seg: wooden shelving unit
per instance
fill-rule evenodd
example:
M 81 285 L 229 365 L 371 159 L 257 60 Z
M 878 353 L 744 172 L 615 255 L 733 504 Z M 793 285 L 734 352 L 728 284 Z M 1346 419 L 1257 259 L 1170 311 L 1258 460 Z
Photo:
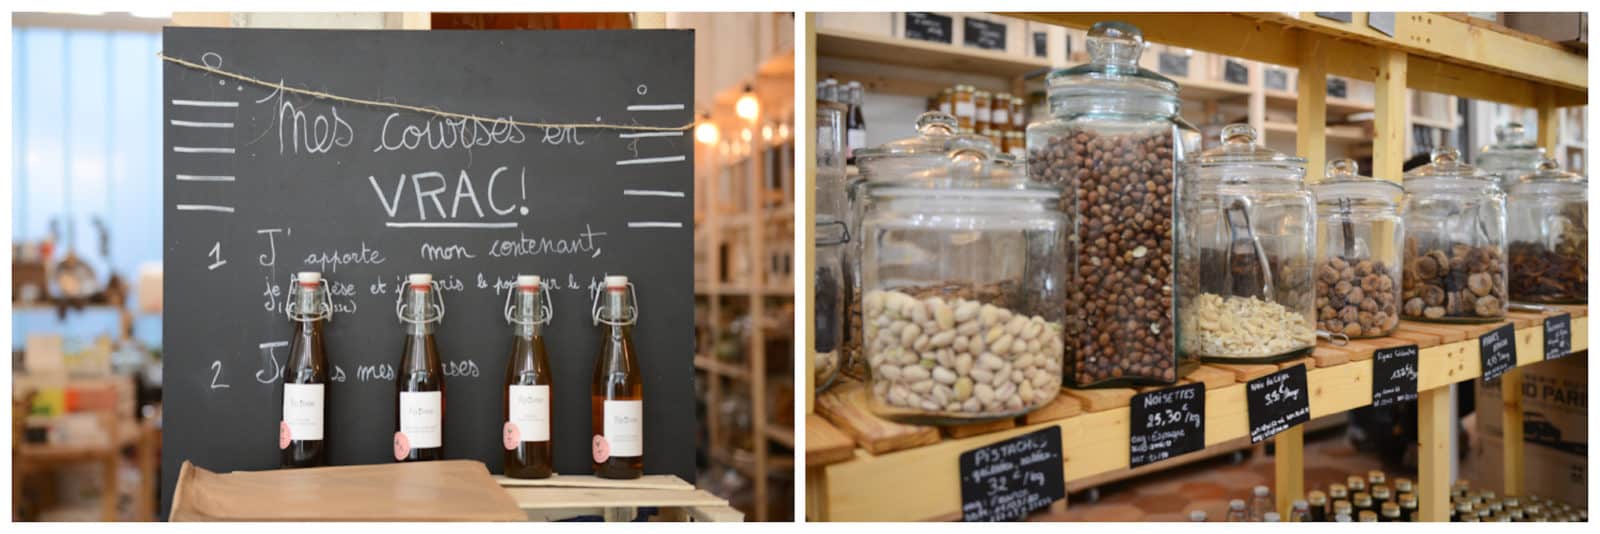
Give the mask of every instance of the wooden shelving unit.
M 764 124 L 785 123 L 793 133 L 793 54 L 778 54 L 757 69 L 758 73 L 750 82 L 761 104 L 762 114 L 754 123 L 738 117 L 733 108 L 743 88 L 736 88 L 717 95 L 711 121 L 719 124 L 723 140 L 741 140 L 744 144 L 731 150 L 700 145 L 697 159 L 707 158 L 706 166 L 697 170 L 697 190 L 702 192 L 696 206 L 696 309 L 706 312 L 695 362 L 698 379 L 706 383 L 705 407 L 709 457 L 713 462 L 732 468 L 749 477 L 755 490 L 749 518 L 756 521 L 772 520 L 768 504 L 773 473 L 793 470 L 793 454 L 770 453 L 769 441 L 793 449 L 793 439 L 777 441 L 772 436 L 793 432 L 791 427 L 779 427 L 766 406 L 773 378 L 788 379 L 792 369 L 768 369 L 769 342 L 793 337 L 762 327 L 760 319 L 793 301 L 792 280 L 775 278 L 768 268 L 769 228 L 790 228 L 794 223 L 792 160 L 783 154 L 792 153 L 792 135 L 765 137 L 760 133 Z M 750 412 L 749 442 L 755 444 L 750 451 L 729 446 L 730 433 L 742 432 L 721 417 L 722 400 L 736 393 L 748 400 Z M 730 329 L 734 310 L 754 319 L 743 334 L 736 359 L 719 360 L 714 349 Z M 732 259 L 742 261 L 746 268 L 736 273 Z M 741 131 L 747 128 L 754 133 L 744 141 Z M 792 324 L 792 317 L 785 317 L 783 324 Z M 775 153 L 779 160 L 768 164 Z
M 1265 90 L 1256 67 L 1249 87 L 1221 86 L 1207 81 L 1179 80 L 1186 110 L 1195 102 L 1207 118 L 1221 106 L 1244 104 L 1249 122 L 1268 137 L 1289 136 L 1296 154 L 1308 159 L 1308 180 L 1315 182 L 1334 150 L 1371 156 L 1365 174 L 1398 181 L 1412 150 L 1412 126 L 1459 130 L 1455 99 L 1468 98 L 1536 108 L 1539 115 L 1538 143 L 1554 153 L 1561 144 L 1558 109 L 1587 104 L 1587 61 L 1584 56 L 1452 14 L 1395 13 L 1393 36 L 1369 28 L 1366 13 L 1355 13 L 1352 23 L 1340 23 L 1304 13 L 1002 13 L 1038 23 L 1084 29 L 1101 20 L 1121 20 L 1140 27 L 1148 41 L 1298 69 L 1292 90 Z M 1128 470 L 1127 390 L 1066 391 L 1056 402 L 1020 419 L 975 427 L 919 427 L 889 423 L 866 412 L 859 385 L 846 382 L 807 402 L 807 516 L 815 520 L 913 520 L 959 518 L 960 500 L 955 459 L 961 452 L 1053 425 L 1061 427 L 1067 458 L 1063 466 L 1069 484 Z M 1339 413 L 1370 403 L 1371 353 L 1378 347 L 1415 343 L 1422 347 L 1418 406 L 1421 448 L 1418 481 L 1422 520 L 1446 521 L 1453 425 L 1449 424 L 1450 385 L 1479 376 L 1478 335 L 1495 325 L 1463 326 L 1406 323 L 1394 338 L 1362 341 L 1343 348 L 1323 346 L 1302 363 L 1309 367 L 1312 418 Z M 890 53 L 856 54 L 808 16 L 806 24 L 814 47 L 806 51 L 814 66 L 849 61 L 855 71 L 883 70 L 945 82 L 954 77 L 1010 77 L 1019 92 L 1027 82 L 1015 67 L 939 70 L 966 63 L 926 57 L 934 51 L 922 44 L 914 61 Z M 1207 382 L 1207 451 L 1247 435 L 1242 381 L 1280 366 L 1208 366 L 1188 379 Z M 1302 426 L 1276 436 L 1275 491 L 1282 512 L 1303 492 Z M 1542 316 L 1514 313 L 1520 367 L 1534 363 L 1542 356 Z M 1373 103 L 1327 96 L 1325 80 L 1329 75 L 1373 83 Z M 1522 493 L 1521 440 L 1507 433 L 1504 464 L 1507 493 Z M 1414 91 L 1447 95 L 1446 117 L 1413 112 Z M 1586 306 L 1571 307 L 1573 351 L 1587 350 Z M 1371 135 L 1328 125 L 1356 113 L 1372 113 Z M 1522 413 L 1516 398 L 1508 396 L 1503 409 L 1507 429 L 1520 429 Z M 1504 391 L 1519 392 L 1522 372 L 1516 368 L 1502 377 Z M 1295 122 L 1267 121 L 1268 110 L 1294 110 Z M 927 81 L 897 79 L 885 86 L 915 88 L 938 85 Z M 818 73 L 807 73 L 805 91 L 813 99 Z M 815 183 L 815 169 L 807 161 L 807 187 Z M 970 55 L 969 50 L 945 50 L 951 54 Z

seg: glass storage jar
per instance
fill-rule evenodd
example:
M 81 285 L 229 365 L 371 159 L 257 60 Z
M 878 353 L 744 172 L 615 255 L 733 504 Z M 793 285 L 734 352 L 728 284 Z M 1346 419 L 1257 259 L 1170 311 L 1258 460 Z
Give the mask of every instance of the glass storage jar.
M 814 300 L 813 387 L 819 393 L 832 384 L 842 366 L 842 347 L 847 334 L 844 323 L 844 308 L 846 296 L 844 252 L 849 240 L 845 222 L 845 146 L 844 131 L 846 106 L 837 103 L 818 101 L 816 105 L 816 190 L 814 228 L 814 265 L 813 282 Z
M 1204 361 L 1263 363 L 1298 357 L 1310 351 L 1315 346 L 1314 311 L 1315 296 L 1312 271 L 1315 220 L 1312 194 L 1304 185 L 1305 159 L 1281 154 L 1256 144 L 1256 131 L 1245 123 L 1224 126 L 1221 146 L 1202 153 L 1186 166 L 1178 235 L 1179 340 L 1183 356 Z
M 1508 308 L 1505 245 L 1506 217 L 1505 196 L 1495 176 L 1459 161 L 1459 150 L 1447 147 L 1433 150 L 1430 163 L 1404 175 L 1406 194 L 1403 213 L 1405 229 L 1402 318 L 1437 322 L 1491 322 L 1503 319 Z
M 1028 172 L 1032 181 L 1062 186 L 1062 208 L 1075 223 L 1068 238 L 1073 254 L 1066 259 L 1065 381 L 1075 387 L 1108 387 L 1174 383 L 1183 373 L 1177 358 L 1174 322 L 1174 233 L 1179 165 L 1201 144 L 1196 129 L 1181 118 L 1177 83 L 1138 66 L 1145 44 L 1138 28 L 1119 22 L 1099 22 L 1088 33 L 1089 64 L 1052 72 L 1047 80 L 1051 115 L 1027 127 Z
M 1587 298 L 1587 184 L 1584 176 L 1562 171 L 1554 159 L 1544 159 L 1535 173 L 1518 178 L 1507 194 L 1507 229 L 1509 244 L 1509 295 L 1514 301 L 1542 303 L 1585 303 Z
M 1481 147 L 1477 160 L 1477 167 L 1487 173 L 1497 176 L 1502 189 L 1508 191 L 1522 176 L 1536 171 L 1545 156 L 1545 149 L 1536 145 L 1532 140 L 1528 139 L 1523 125 L 1515 121 L 1501 125 L 1495 129 L 1495 143 Z
M 956 424 L 1014 417 L 1051 402 L 1060 390 L 1067 217 L 1059 212 L 1059 189 L 1026 181 L 1009 157 L 997 156 L 991 143 L 975 136 L 923 136 L 902 144 L 867 150 L 862 159 L 867 181 L 860 192 L 867 199 L 861 224 L 863 353 L 870 367 L 869 407 L 875 414 L 896 421 L 924 424 Z M 897 175 L 881 175 L 892 168 Z
M 1359 175 L 1358 165 L 1351 159 L 1338 159 L 1327 163 L 1324 179 L 1312 187 L 1317 203 L 1317 254 L 1314 268 L 1317 329 L 1354 338 L 1380 337 L 1392 333 L 1398 325 L 1401 290 L 1401 246 L 1404 242 L 1404 226 L 1397 210 L 1404 191 L 1399 183 Z

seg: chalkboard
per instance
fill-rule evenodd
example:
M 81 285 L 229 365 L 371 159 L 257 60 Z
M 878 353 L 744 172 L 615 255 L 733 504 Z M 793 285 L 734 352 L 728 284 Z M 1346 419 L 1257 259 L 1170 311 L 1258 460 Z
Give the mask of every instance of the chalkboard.
M 310 97 L 171 62 L 163 63 L 164 189 L 164 267 L 172 283 L 165 284 L 163 510 L 168 509 L 178 469 L 185 459 L 215 471 L 274 469 L 279 463 L 280 373 L 292 329 L 282 310 L 292 272 L 319 269 L 329 281 L 335 312 L 325 334 L 330 373 L 326 434 L 332 465 L 390 463 L 403 332 L 394 312 L 406 273 L 433 272 L 447 310 L 436 336 L 446 375 L 445 455 L 480 460 L 496 473 L 502 469 L 503 377 L 513 335 L 502 314 L 508 289 L 518 273 L 543 275 L 555 314 L 545 333 L 554 377 L 551 429 L 558 473 L 591 473 L 589 392 L 601 333 L 591 320 L 591 293 L 605 274 L 627 274 L 635 286 L 641 314 L 633 332 L 644 388 L 645 471 L 693 479 L 696 419 L 693 386 L 693 139 L 680 130 L 653 132 L 606 128 L 513 126 L 509 121 L 682 127 L 694 119 L 692 31 L 358 31 L 168 28 L 162 48 L 169 57 L 294 88 L 497 119 L 448 119 L 422 112 Z
M 1257 443 L 1309 420 L 1309 404 L 1306 371 L 1304 364 L 1294 366 L 1247 382 L 1247 405 L 1250 437 L 1252 443 Z
M 905 17 L 905 38 L 928 41 L 951 44 L 953 40 L 953 22 L 952 17 L 922 12 L 906 12 Z
M 1353 16 L 1351 12 L 1315 12 L 1315 15 L 1322 18 L 1347 23 L 1352 22 Z
M 1570 326 L 1571 318 L 1570 314 L 1563 313 L 1558 315 L 1547 317 L 1543 323 L 1544 335 L 1544 360 L 1563 358 L 1571 353 L 1571 330 Z
M 1202 449 L 1204 445 L 1205 384 L 1195 383 L 1137 394 L 1130 401 L 1130 467 L 1138 467 Z
M 964 35 L 963 42 L 965 46 L 989 50 L 997 50 L 1004 51 L 1006 47 L 1006 32 L 1007 28 L 1004 23 L 989 21 L 968 17 L 964 21 Z
M 1395 34 L 1396 14 L 1392 12 L 1372 12 L 1368 14 L 1368 26 L 1372 29 L 1392 38 Z
M 1264 69 L 1264 85 L 1267 89 L 1284 91 L 1288 89 L 1288 71 L 1280 68 L 1269 68 Z M 1248 83 L 1248 77 L 1246 71 L 1245 82 L 1243 83 Z M 1232 63 L 1230 59 L 1230 68 Z
M 1224 81 L 1235 84 L 1242 85 L 1249 85 L 1249 71 L 1247 66 L 1241 62 L 1230 58 L 1224 60 Z
M 1348 86 L 1345 79 L 1331 77 L 1327 79 L 1327 96 L 1333 98 L 1348 98 Z
M 1479 336 L 1480 352 L 1481 378 L 1486 381 L 1498 379 L 1502 375 L 1516 366 L 1517 359 L 1514 324 L 1507 324 Z
M 1189 73 L 1191 56 L 1185 54 L 1165 52 L 1158 53 L 1158 71 L 1163 74 L 1181 77 L 1188 77 Z
M 1065 496 L 1064 476 L 1060 427 L 1054 426 L 962 453 L 958 458 L 963 521 L 1010 521 L 1022 519 L 1030 512 L 1047 506 Z
M 1047 32 L 1037 31 L 1032 33 L 1033 43 L 1033 54 L 1037 57 L 1048 57 L 1047 48 Z
M 1374 352 L 1372 379 L 1372 407 L 1388 406 L 1400 402 L 1408 402 L 1417 399 L 1418 383 L 1418 346 L 1414 344 L 1380 349 Z

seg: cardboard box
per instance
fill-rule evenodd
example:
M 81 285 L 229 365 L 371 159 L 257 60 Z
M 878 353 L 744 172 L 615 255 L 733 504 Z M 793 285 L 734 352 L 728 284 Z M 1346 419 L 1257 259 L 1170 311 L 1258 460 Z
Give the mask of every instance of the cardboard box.
M 1587 502 L 1587 352 L 1523 367 L 1524 485 L 1527 493 L 1545 496 L 1577 505 Z M 1463 471 L 1476 487 L 1504 491 L 1502 395 L 1499 380 L 1488 382 L 1478 380 L 1476 391 L 1476 419 L 1478 442 L 1470 451 L 1469 462 L 1472 469 Z
M 522 521 L 528 518 L 508 493 L 492 478 L 483 463 L 471 459 L 313 468 L 220 474 L 183 462 L 172 501 L 170 521 L 351 521 L 392 522 L 434 521 Z

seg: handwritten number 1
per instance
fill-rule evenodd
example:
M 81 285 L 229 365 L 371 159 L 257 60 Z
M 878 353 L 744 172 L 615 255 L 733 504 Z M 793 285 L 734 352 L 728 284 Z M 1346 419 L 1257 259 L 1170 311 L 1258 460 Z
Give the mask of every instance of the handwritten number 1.
M 208 270 L 213 270 L 227 263 L 227 261 L 221 258 L 220 249 L 220 242 L 216 242 L 210 251 L 209 255 L 213 257 L 215 262 L 208 266 Z

